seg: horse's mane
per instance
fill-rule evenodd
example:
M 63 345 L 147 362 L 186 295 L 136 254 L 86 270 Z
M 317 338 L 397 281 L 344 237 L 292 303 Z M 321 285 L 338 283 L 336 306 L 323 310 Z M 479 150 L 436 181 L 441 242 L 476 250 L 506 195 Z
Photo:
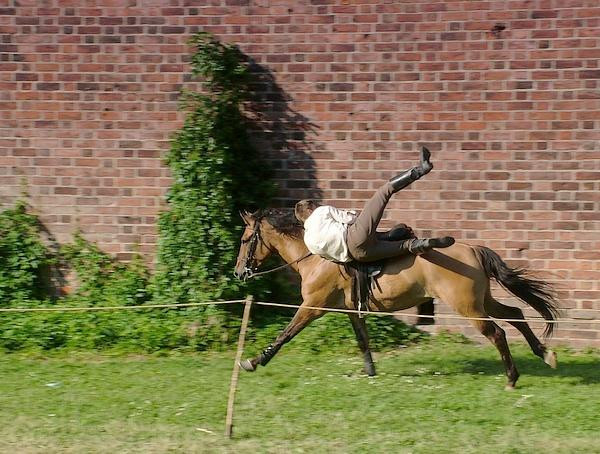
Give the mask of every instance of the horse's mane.
M 269 208 L 267 209 L 263 209 L 254 214 L 253 217 L 258 220 L 264 219 L 265 220 L 280 233 L 284 234 L 297 239 L 302 239 L 304 234 L 304 229 L 302 224 L 297 219 L 292 210 L 286 209 Z

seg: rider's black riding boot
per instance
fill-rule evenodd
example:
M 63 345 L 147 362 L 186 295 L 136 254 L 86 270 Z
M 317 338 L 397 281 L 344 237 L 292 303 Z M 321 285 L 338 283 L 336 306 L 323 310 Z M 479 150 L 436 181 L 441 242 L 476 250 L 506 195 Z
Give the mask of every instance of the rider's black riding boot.
M 432 163 L 429 161 L 430 157 L 430 151 L 425 147 L 423 147 L 421 153 L 421 165 L 412 168 L 396 176 L 389 180 L 395 192 L 399 191 L 412 183 L 431 171 L 433 167 Z
M 409 243 L 408 248 L 409 252 L 415 255 L 421 254 L 433 248 L 445 248 L 450 246 L 455 243 L 455 238 L 447 236 L 446 237 L 436 238 L 418 239 L 414 239 Z
M 415 235 L 411 228 L 404 224 L 397 224 L 388 231 L 384 232 L 377 232 L 378 239 L 384 241 L 399 241 L 408 239 L 415 238 Z

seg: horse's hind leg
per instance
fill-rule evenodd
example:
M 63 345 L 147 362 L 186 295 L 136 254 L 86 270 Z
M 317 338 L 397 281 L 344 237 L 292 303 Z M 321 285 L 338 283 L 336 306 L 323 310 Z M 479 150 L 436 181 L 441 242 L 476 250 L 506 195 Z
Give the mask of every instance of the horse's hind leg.
M 355 314 L 348 314 L 352 324 L 354 331 L 356 335 L 358 344 L 364 358 L 364 369 L 368 376 L 376 376 L 375 367 L 369 347 L 369 341 L 367 327 L 364 319 Z
M 473 321 L 474 326 L 496 346 L 501 356 L 505 368 L 508 381 L 506 388 L 509 389 L 514 389 L 516 383 L 519 377 L 519 374 L 514 363 L 506 338 L 504 330 L 491 320 L 475 320 Z
M 308 309 L 300 307 L 290 322 L 273 343 L 263 350 L 259 355 L 254 358 L 244 360 L 239 363 L 242 368 L 247 371 L 254 371 L 259 364 L 265 366 L 271 360 L 284 344 L 288 342 L 303 329 L 314 320 L 322 316 L 325 312 L 318 310 Z M 306 305 L 311 305 L 305 302 Z
M 484 301 L 485 292 L 480 295 L 472 294 L 467 298 L 464 294 L 459 299 L 456 294 L 450 294 L 445 299 L 442 295 L 441 299 L 449 304 L 462 316 L 469 318 L 474 327 L 492 342 L 499 352 L 504 365 L 508 381 L 506 388 L 513 389 L 519 377 L 518 372 L 509 349 L 504 330 L 491 320 L 485 310 Z
M 553 368 L 557 368 L 557 360 L 556 353 L 546 347 L 536 336 L 526 322 L 515 321 L 513 322 L 506 322 L 513 326 L 524 336 L 531 348 L 534 354 L 543 359 L 546 364 Z M 524 319 L 523 312 L 518 308 L 505 305 L 495 300 L 491 295 L 485 298 L 484 305 L 485 309 L 489 316 L 501 319 Z

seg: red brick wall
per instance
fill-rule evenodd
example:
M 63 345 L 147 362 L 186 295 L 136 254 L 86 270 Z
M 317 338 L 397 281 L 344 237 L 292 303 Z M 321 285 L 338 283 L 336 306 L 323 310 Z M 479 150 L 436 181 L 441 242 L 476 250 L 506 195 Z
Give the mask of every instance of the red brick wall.
M 600 5 L 597 0 L 444 1 L 324 0 L 215 0 L 199 2 L 184 0 L 21 0 L 1 3 L 0 15 L 0 202 L 11 204 L 25 179 L 33 205 L 53 233 L 64 242 L 77 224 L 106 250 L 127 257 L 136 242 L 148 254 L 154 249 L 156 216 L 170 178 L 160 159 L 182 117 L 176 110 L 177 91 L 189 85 L 185 61 L 189 51 L 185 43 L 190 34 L 203 29 L 235 44 L 272 74 L 281 96 L 288 96 L 288 112 L 279 126 L 288 132 L 287 140 L 257 139 L 275 161 L 281 183 L 281 203 L 288 205 L 318 188 L 325 199 L 343 207 L 359 207 L 381 181 L 414 163 L 419 145 L 427 144 L 433 152 L 435 171 L 394 198 L 388 217 L 410 222 L 421 235 L 446 234 L 496 249 L 510 264 L 530 267 L 561 285 L 563 300 L 570 316 L 600 319 Z M 565 326 L 558 338 L 571 337 L 576 344 L 600 345 L 600 325 Z M 301 125 L 309 128 L 302 136 L 293 132 Z

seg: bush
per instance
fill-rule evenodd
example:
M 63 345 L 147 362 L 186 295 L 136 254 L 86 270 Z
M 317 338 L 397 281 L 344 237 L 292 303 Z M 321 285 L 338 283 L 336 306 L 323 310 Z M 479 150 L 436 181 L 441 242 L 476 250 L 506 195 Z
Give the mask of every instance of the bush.
M 76 273 L 78 284 L 74 293 L 67 298 L 67 303 L 85 306 L 107 306 L 140 305 L 145 303 L 152 298 L 152 291 L 150 287 L 150 273 L 139 255 L 134 256 L 133 260 L 128 263 L 122 263 L 115 260 L 100 250 L 98 246 L 87 241 L 77 232 L 73 244 L 65 245 L 62 249 L 62 254 L 64 259 Z
M 48 286 L 44 276 L 55 261 L 49 250 L 40 239 L 40 225 L 37 218 L 33 215 L 28 213 L 24 202 L 18 202 L 14 208 L 6 210 L 0 213 L 0 307 L 8 307 L 16 302 L 22 304 L 35 301 L 48 296 Z
M 228 349 L 235 345 L 238 338 L 240 319 L 225 313 L 221 308 L 208 306 L 206 310 L 200 311 L 196 308 L 183 308 L 174 310 L 158 309 L 119 311 L 14 313 L 0 317 L 0 347 L 3 351 L 68 349 L 85 350 L 104 350 L 109 349 L 130 352 L 155 352 L 165 350 L 199 351 Z M 287 347 L 304 351 L 317 352 L 336 350 L 355 352 L 357 347 L 355 336 L 348 318 L 341 314 L 328 314 L 310 325 L 293 339 Z M 421 339 L 419 331 L 389 317 L 367 316 L 371 350 L 387 350 Z M 247 355 L 256 354 L 272 342 L 290 320 L 290 316 L 257 310 L 252 316 L 246 343 Z
M 14 351 L 27 349 L 42 350 L 60 349 L 95 350 L 115 349 L 130 352 L 151 352 L 178 349 L 198 351 L 212 349 L 222 349 L 231 345 L 231 341 L 237 336 L 235 323 L 229 326 L 224 322 L 219 312 L 218 317 L 211 317 L 208 312 L 200 312 L 192 309 L 166 310 L 149 309 L 129 311 L 16 313 L 0 318 L 0 347 L 5 351 Z
M 239 210 L 268 205 L 275 188 L 271 181 L 269 168 L 250 142 L 247 130 L 249 121 L 243 111 L 243 104 L 249 97 L 250 72 L 242 54 L 235 46 L 220 43 L 209 35 L 200 32 L 191 41 L 196 50 L 191 59 L 192 74 L 201 77 L 206 87 L 206 93 L 184 93 L 181 105 L 188 110 L 184 126 L 174 137 L 166 161 L 171 169 L 174 182 L 167 195 L 168 210 L 160 214 L 159 226 L 158 262 L 156 284 L 158 298 L 166 301 L 193 302 L 224 298 L 236 298 L 247 291 L 232 275 L 243 225 L 238 216 Z M 269 281 L 253 282 L 253 293 L 260 292 Z

